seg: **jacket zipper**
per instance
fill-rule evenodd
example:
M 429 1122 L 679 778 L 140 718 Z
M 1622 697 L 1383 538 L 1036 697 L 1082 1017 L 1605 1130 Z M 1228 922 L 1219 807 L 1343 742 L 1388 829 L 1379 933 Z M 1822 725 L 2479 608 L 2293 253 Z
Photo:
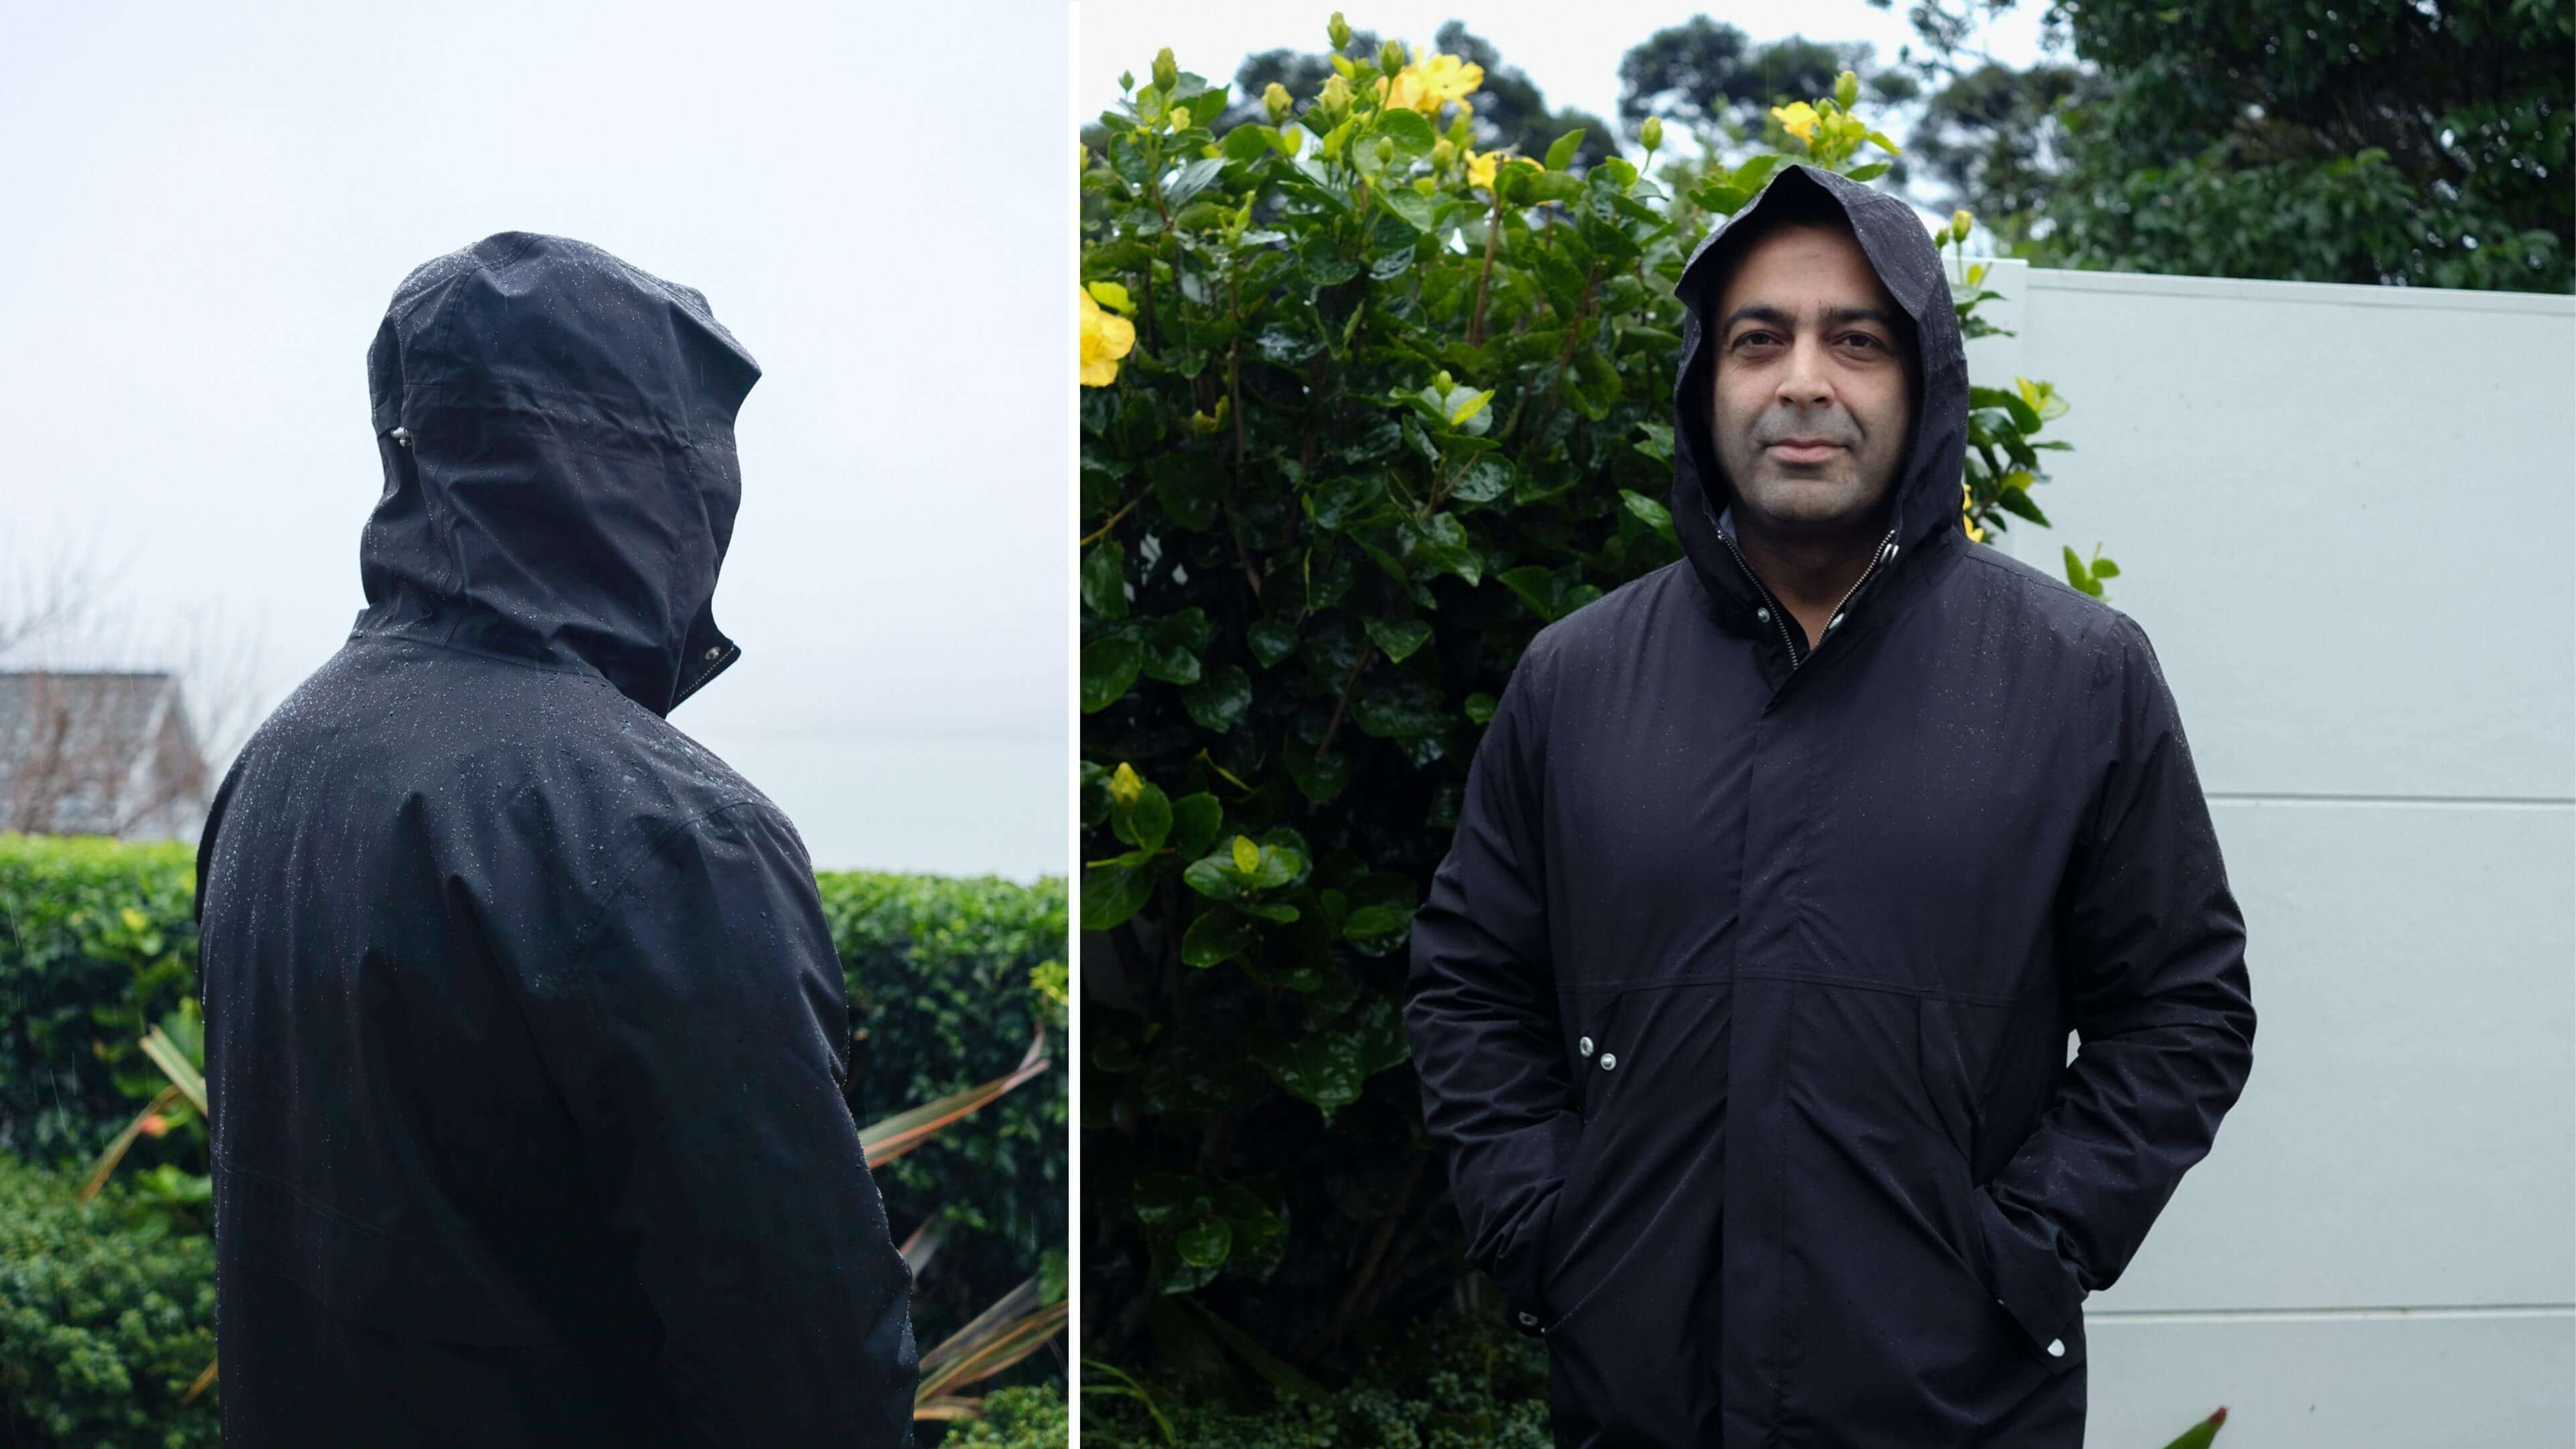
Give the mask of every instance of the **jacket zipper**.
M 1787 649 L 1793 673 L 1804 662 L 1786 625 L 1785 611 L 1749 567 L 1731 538 L 1720 529 L 1719 536 L 1759 594 L 1763 597 Z M 1829 613 L 1827 628 L 1832 627 L 1852 597 L 1886 559 L 1896 536 L 1896 529 L 1891 529 L 1873 553 L 1872 559 Z M 1820 632 L 1816 647 L 1821 647 L 1824 638 Z M 1812 648 L 1805 657 L 1813 657 Z
M 1825 631 L 1820 633 L 1817 643 L 1819 648 L 1824 640 L 1824 635 L 1840 620 L 1845 607 L 1856 592 L 1874 573 L 1877 567 L 1888 558 L 1890 549 L 1895 542 L 1896 532 L 1892 528 L 1874 552 L 1870 562 L 1829 613 Z M 1811 649 L 1808 656 L 1813 657 L 1815 650 Z
M 1746 576 L 1764 600 L 1774 622 L 1778 627 L 1784 646 L 1788 653 L 1792 672 L 1800 665 L 1801 656 L 1786 625 L 1786 612 L 1771 595 L 1743 558 L 1730 536 L 1721 529 L 1717 532 Z

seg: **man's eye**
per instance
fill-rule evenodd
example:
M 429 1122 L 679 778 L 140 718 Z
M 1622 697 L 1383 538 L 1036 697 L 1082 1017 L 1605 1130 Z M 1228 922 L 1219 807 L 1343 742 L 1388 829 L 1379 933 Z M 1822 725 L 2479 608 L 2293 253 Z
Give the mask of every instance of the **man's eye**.
M 1737 335 L 1733 345 L 1741 347 L 1763 340 L 1776 340 L 1774 334 L 1758 330 Z M 1865 342 L 1870 349 L 1886 350 L 1886 344 L 1870 334 L 1849 334 L 1840 340 L 1847 342 Z

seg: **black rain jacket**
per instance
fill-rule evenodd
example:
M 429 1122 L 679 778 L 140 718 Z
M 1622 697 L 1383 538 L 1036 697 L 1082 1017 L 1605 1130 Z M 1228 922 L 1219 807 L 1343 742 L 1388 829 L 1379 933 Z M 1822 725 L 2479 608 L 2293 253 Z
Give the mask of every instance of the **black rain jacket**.
M 733 420 L 760 371 L 699 294 L 566 238 L 506 232 L 424 265 L 399 286 L 368 357 L 385 488 L 361 539 L 366 606 L 345 645 L 262 724 L 222 783 L 198 856 L 202 983 L 212 1104 L 220 1388 L 226 1445 L 907 1445 L 917 1367 L 909 1288 L 846 1096 L 851 1010 L 805 847 L 779 808 L 664 717 L 738 656 L 709 610 L 740 494 Z
M 2114 1283 L 2248 1079 L 2254 1026 L 2240 918 L 2174 702 L 2146 637 L 2126 615 L 1963 535 L 1959 513 L 1969 391 L 1960 331 L 1940 258 L 1920 219 L 1892 196 L 1794 164 L 1695 251 L 1677 287 L 1688 308 L 1676 390 L 1673 513 L 1687 555 L 1542 629 L 1517 664 L 1472 764 L 1455 838 L 1413 927 L 1407 1022 L 1428 1117 L 1478 1264 L 1497 1278 L 1516 1323 L 1548 1345 L 1554 1432 L 1568 1446 L 2079 1446 L 2087 1395 L 2083 1298 Z M 1918 338 L 1920 391 L 1885 541 L 1812 653 L 1719 528 L 1728 490 L 1709 443 L 1710 329 L 1731 232 L 1788 188 L 1814 186 L 1836 200 Z

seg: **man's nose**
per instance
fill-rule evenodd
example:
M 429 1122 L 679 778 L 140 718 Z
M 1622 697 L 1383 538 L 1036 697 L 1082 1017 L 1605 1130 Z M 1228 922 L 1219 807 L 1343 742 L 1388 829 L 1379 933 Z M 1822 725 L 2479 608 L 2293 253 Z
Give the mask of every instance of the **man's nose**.
M 1780 377 L 1779 394 L 1781 400 L 1794 406 L 1805 407 L 1830 402 L 1834 396 L 1825 345 L 1814 337 L 1801 337 L 1793 342 Z

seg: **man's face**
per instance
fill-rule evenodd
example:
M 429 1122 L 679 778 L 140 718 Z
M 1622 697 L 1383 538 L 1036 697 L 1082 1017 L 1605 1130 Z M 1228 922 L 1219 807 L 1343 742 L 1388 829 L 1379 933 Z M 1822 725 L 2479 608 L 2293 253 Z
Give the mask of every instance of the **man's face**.
M 1838 530 L 1873 523 L 1900 467 L 1910 418 L 1909 377 L 1913 363 L 1899 330 L 1901 314 L 1853 236 L 1845 228 L 1797 225 L 1775 229 L 1740 257 L 1718 301 L 1712 412 L 1714 449 L 1734 488 L 1737 511 L 1758 525 L 1801 532 Z M 1822 448 L 1789 448 L 1791 440 L 1818 440 Z

